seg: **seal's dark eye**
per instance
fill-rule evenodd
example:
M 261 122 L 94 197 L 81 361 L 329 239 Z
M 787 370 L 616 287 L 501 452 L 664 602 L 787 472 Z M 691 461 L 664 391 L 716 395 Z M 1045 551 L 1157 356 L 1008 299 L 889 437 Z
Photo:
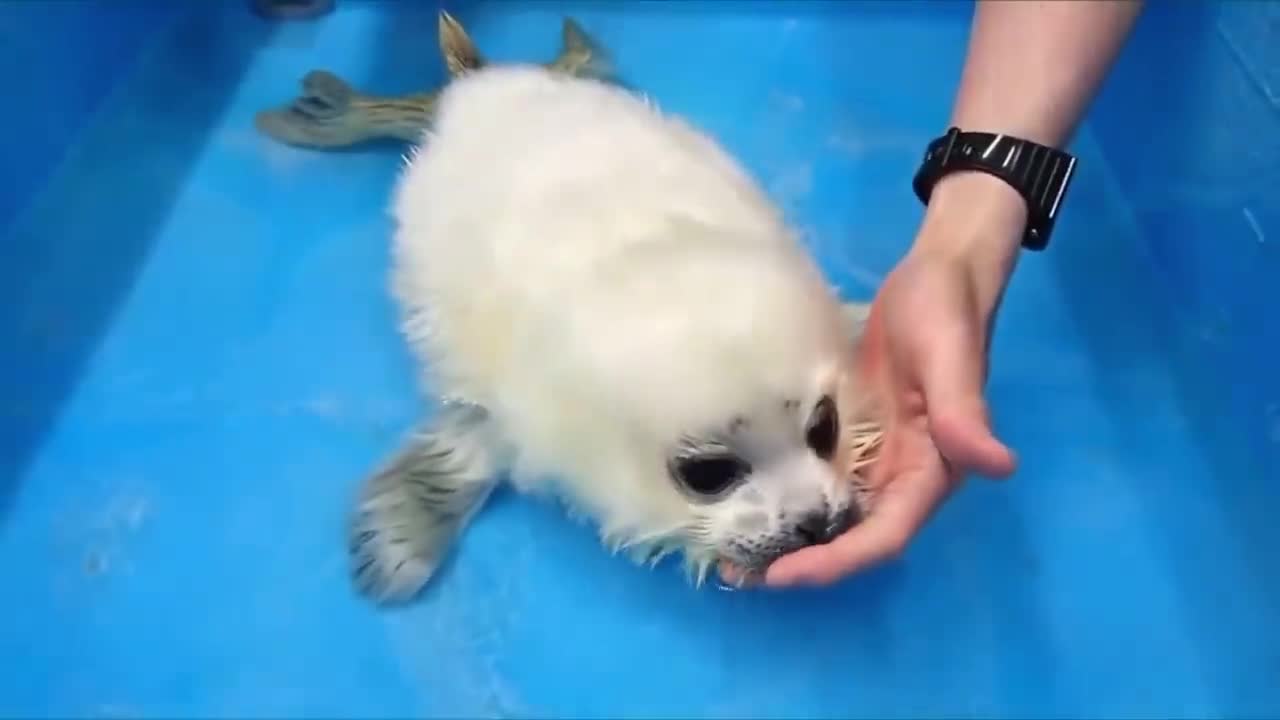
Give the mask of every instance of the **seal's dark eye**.
M 750 465 L 736 455 L 728 454 L 706 454 L 677 458 L 673 460 L 671 468 L 673 476 L 693 493 L 705 496 L 713 496 L 723 492 L 752 470 Z
M 834 401 L 828 396 L 824 396 L 817 403 L 811 415 L 806 433 L 806 443 L 821 459 L 828 460 L 834 455 L 838 441 L 839 428 L 838 423 L 838 414 Z

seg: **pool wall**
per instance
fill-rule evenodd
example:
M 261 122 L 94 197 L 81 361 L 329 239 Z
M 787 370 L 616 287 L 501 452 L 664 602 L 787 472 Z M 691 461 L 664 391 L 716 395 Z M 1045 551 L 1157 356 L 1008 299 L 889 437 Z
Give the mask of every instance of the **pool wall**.
M 0 137 L 0 233 L 9 225 L 18 210 L 47 179 L 65 153 L 69 139 L 85 127 L 95 110 L 158 32 L 177 16 L 178 3 L 152 2 L 145 0 L 27 0 L 0 3 L 0 67 L 18 69 L 17 73 L 7 73 L 5 131 Z
M 983 699 L 983 685 L 969 692 L 994 706 L 1015 708 L 1148 708 L 1148 714 L 1176 714 L 1178 698 L 1218 695 L 1227 716 L 1273 716 L 1280 660 L 1263 629 L 1268 622 L 1234 622 L 1251 613 L 1263 621 L 1274 616 L 1273 608 L 1280 607 L 1280 567 L 1273 549 L 1280 536 L 1272 517 L 1280 466 L 1280 380 L 1273 355 L 1280 350 L 1280 323 L 1269 317 L 1280 279 L 1280 4 L 1262 2 L 1153 3 L 1106 87 L 1079 138 L 1104 150 L 1105 172 L 1089 174 L 1106 178 L 1115 186 L 1107 189 L 1124 199 L 1128 221 L 1138 232 L 1117 232 L 1114 227 L 1098 227 L 1099 237 L 1141 237 L 1152 274 L 1164 282 L 1154 289 L 1160 300 L 1175 306 L 1170 313 L 1150 313 L 1156 333 L 1134 333 L 1124 322 L 1109 322 L 1108 302 L 1082 302 L 1077 316 L 1091 370 L 1132 364 L 1123 337 L 1131 333 L 1166 343 L 1177 392 L 1214 471 L 1181 484 L 1182 476 L 1172 478 L 1178 497 L 1191 496 L 1194 501 L 1160 504 L 1169 477 L 1140 476 L 1132 467 L 1145 468 L 1153 444 L 1109 437 L 1080 450 L 1071 438 L 1061 438 L 1063 448 L 1082 472 L 1106 463 L 1098 448 L 1137 457 L 1126 468 L 1120 499 L 1174 509 L 1163 516 L 1174 531 L 1167 535 L 1154 535 L 1149 542 L 1168 553 L 1177 579 L 1198 592 L 1179 595 L 1176 582 L 1156 586 L 1147 595 L 1115 598 L 1111 587 L 1083 589 L 1081 600 L 1062 599 L 1066 583 L 1043 582 L 1022 595 L 1030 570 L 1018 571 L 1018 512 L 974 514 L 971 527 L 996 527 L 996 532 L 959 538 L 955 580 L 946 566 L 937 587 L 972 587 L 974 596 L 907 598 L 880 623 L 874 597 L 865 633 L 872 642 L 893 637 L 904 647 L 886 648 L 883 668 L 878 655 L 842 654 L 829 646 L 812 651 L 844 663 L 850 656 L 866 666 L 839 668 L 839 675 L 876 679 L 861 690 L 868 696 L 865 707 L 898 707 L 898 713 L 910 716 L 910 706 L 933 707 L 928 692 L 913 693 L 901 689 L 964 686 L 963 677 L 990 682 L 994 689 Z M 161 3 L 159 0 L 27 0 L 0 4 L 0 67 L 19 69 L 14 95 L 23 99 L 9 106 L 0 136 L 0 267 L 15 269 L 0 283 L 0 346 L 9 351 L 0 366 L 0 524 L 5 521 L 6 502 L 20 477 L 28 472 L 24 465 L 36 453 L 67 396 L 71 395 L 122 299 L 127 297 L 190 170 L 204 156 L 226 151 L 208 144 L 208 131 L 227 111 L 228 99 L 241 81 L 240 69 L 250 66 L 259 47 L 278 31 L 289 47 L 289 33 L 266 22 L 228 21 L 215 4 Z M 206 628 L 194 623 L 195 648 L 178 658 L 198 657 L 207 652 L 216 662 L 204 668 L 156 668 L 154 658 L 171 653 L 171 639 L 164 632 L 188 621 L 159 593 L 154 601 L 137 602 L 136 588 L 107 596 L 84 592 L 82 584 L 57 585 L 59 595 L 41 588 L 12 596 L 10 625 L 0 624 L 0 657 L 25 658 L 32 670 L 0 688 L 0 715 L 10 708 L 76 708 L 87 697 L 95 702 L 123 687 L 159 708 L 191 707 L 183 703 L 216 691 L 201 691 L 202 673 L 221 678 L 221 703 L 267 711 L 274 707 L 330 708 L 343 703 L 385 702 L 385 707 L 411 707 L 417 694 L 368 691 L 398 672 L 418 680 L 434 681 L 436 668 L 393 667 L 404 658 L 433 658 L 400 646 L 401 653 L 377 654 L 378 644 L 359 645 L 368 655 L 328 657 L 310 649 L 338 641 L 314 639 L 309 624 L 333 607 L 344 607 L 330 597 L 292 620 L 284 614 L 270 616 L 262 638 L 303 637 L 317 643 L 288 656 L 284 671 L 267 667 L 286 653 L 267 647 L 257 656 L 244 652 L 235 637 L 220 643 L 226 615 L 219 615 Z M 199 261 L 163 266 L 184 268 L 150 296 L 199 298 L 204 304 L 233 306 L 233 312 L 210 312 L 206 317 L 229 326 L 265 314 L 259 311 L 260 300 L 293 293 L 291 303 L 279 302 L 305 321 L 289 327 L 292 335 L 275 344 L 262 341 L 263 347 L 278 349 L 323 333 L 332 317 L 322 321 L 298 310 L 326 294 L 291 272 L 304 263 L 315 278 L 321 269 L 339 265 L 333 247 L 345 247 L 340 242 L 312 254 L 243 253 L 271 270 L 249 268 L 255 282 L 240 286 L 225 281 L 239 272 L 236 237 L 218 238 L 213 252 L 184 248 Z M 1071 237 L 1080 238 L 1093 223 L 1114 222 L 1077 213 L 1063 219 L 1074 228 L 1060 234 L 1064 244 L 1026 259 L 1037 279 L 1057 277 L 1072 297 L 1104 287 L 1101 298 L 1121 297 L 1129 266 L 1107 265 L 1106 247 L 1070 247 Z M 277 494 L 263 494 L 272 503 L 313 472 L 364 459 L 336 452 L 282 460 L 256 444 L 275 443 L 270 432 L 284 423 L 261 425 L 261 438 L 229 429 L 151 440 L 158 445 L 172 443 L 178 450 L 137 452 L 159 477 L 170 478 L 162 472 L 165 467 L 187 470 L 175 459 L 184 449 L 211 458 L 215 452 L 207 438 L 235 438 L 231 445 L 250 456 L 277 460 L 283 469 Z M 535 664 L 529 660 L 559 628 L 529 627 L 510 620 L 508 608 L 496 601 L 475 615 L 461 614 L 456 607 L 438 612 L 441 626 L 457 617 L 494 621 L 476 655 L 483 656 L 492 646 L 515 658 L 498 657 L 504 664 L 490 674 L 501 677 L 501 669 Z M 176 564 L 162 546 L 182 547 L 202 532 L 196 521 L 210 512 L 202 506 L 177 502 L 184 493 L 209 492 L 209 508 L 220 508 L 209 489 L 218 468 L 238 468 L 230 459 L 214 468 L 193 468 L 197 480 L 159 497 L 172 503 L 164 522 L 183 531 L 147 545 L 139 543 L 140 564 L 149 559 L 166 572 Z M 238 211 L 236 192 L 261 181 L 258 166 L 227 164 L 231 168 L 191 192 L 198 208 L 216 208 L 219 226 L 242 222 L 255 242 L 277 231 L 266 217 Z M 311 366 L 281 352 L 275 365 L 270 351 L 247 355 L 267 381 L 228 373 L 227 387 L 260 389 L 281 382 L 280 398 L 312 382 L 320 387 L 320 362 Z M 128 446 L 155 424 L 106 423 L 112 429 L 46 465 L 40 481 L 62 475 L 87 478 L 93 469 L 86 458 L 116 445 Z M 1079 665 L 1080 658 L 1123 658 L 1107 668 L 1118 667 L 1125 658 L 1157 657 L 1165 648 L 1204 645 L 1203 655 L 1188 654 L 1171 660 L 1173 684 L 1157 668 L 1139 667 L 1137 680 L 1151 683 L 1135 689 L 1133 677 L 1101 671 L 1096 676 Z M 1118 563 L 1104 562 L 1102 574 L 1090 574 L 1083 546 L 1124 555 L 1125 549 L 1107 546 L 1105 531 L 1076 539 L 1061 532 L 1052 543 L 1081 567 L 1060 568 L 1055 580 L 1093 578 L 1104 584 Z M 382 159 L 366 163 L 362 154 L 343 157 L 343 171 L 322 176 L 326 186 L 315 191 L 329 202 L 346 197 L 346 187 L 360 187 L 368 177 L 383 177 Z M 1042 610 L 1037 603 L 1066 608 L 1074 626 L 1054 627 L 1054 638 L 1066 650 L 1066 667 L 1056 672 L 1049 642 L 1038 643 L 1042 627 L 1021 622 Z M 132 330 L 130 360 L 176 342 L 166 331 L 180 325 L 162 311 L 143 315 L 161 322 L 160 331 Z M 280 678 L 341 677 L 340 686 L 316 691 L 321 699 L 304 701 L 304 687 L 275 687 L 265 700 L 260 691 Z M 145 626 L 154 653 L 136 653 L 137 667 L 93 665 L 100 658 L 116 657 L 139 639 L 121 634 Z M 1188 523 L 1184 512 L 1229 514 L 1225 523 L 1235 543 L 1199 536 L 1185 528 L 1217 527 L 1213 523 Z M 1126 405 L 1125 397 L 1151 397 L 1152 393 L 1113 393 L 1113 407 L 1106 408 L 1123 425 L 1141 426 L 1147 420 L 1143 408 Z M 26 539 L 14 544 L 12 578 L 42 562 L 44 546 Z M 227 598 L 195 598 L 237 609 L 283 598 L 279 587 L 250 592 L 248 600 L 228 592 Z M 1122 570 L 1146 578 L 1164 571 L 1165 554 L 1143 554 L 1144 544 L 1125 556 L 1143 561 Z M 299 538 L 285 548 L 331 547 L 326 529 L 296 520 Z M 973 657 L 976 669 L 894 665 L 895 659 Z M 976 630 L 956 634 L 918 623 L 949 615 L 957 606 L 960 618 L 974 619 Z M 607 628 L 571 628 L 598 664 L 609 668 L 607 648 L 594 647 L 586 638 L 610 637 Z M 323 446 L 326 438 L 356 436 L 356 447 L 377 434 L 365 428 L 310 434 L 298 442 Z M 1096 647 L 1107 640 L 1121 645 L 1179 635 L 1146 654 Z M 790 679 L 778 686 L 817 688 L 833 675 L 795 680 L 799 669 L 766 666 Z M 219 333 L 220 325 L 201 337 L 207 347 L 223 347 L 216 340 L 253 333 L 269 334 L 267 321 L 251 331 Z M 44 199 L 50 179 L 73 174 L 66 169 L 69 156 L 83 175 L 62 184 L 56 201 Z M 255 566 L 245 577 L 260 577 L 293 557 L 273 547 L 262 567 Z M 1120 622 L 1133 617 L 1156 616 L 1156 630 L 1126 635 Z M 359 277 L 338 288 L 372 294 L 382 279 L 353 272 Z M 186 269 L 213 268 L 199 293 L 184 287 Z M 612 687 L 607 681 L 586 692 L 595 693 L 578 706 L 606 706 Z M 145 132 L 149 145 L 142 149 L 94 142 L 103 138 L 138 137 Z M 1100 622 L 1085 619 L 1082 609 L 1094 603 L 1119 610 Z M 348 313 L 369 312 L 371 334 L 384 318 L 358 303 L 353 311 L 350 302 L 333 305 Z M 70 642 L 92 643 L 96 633 L 105 648 L 73 658 Z M 473 688 L 432 688 L 445 697 L 479 698 L 483 693 Z M 1114 520 L 1118 526 L 1152 530 L 1150 516 Z M 1011 537 L 1015 553 L 986 549 L 991 537 Z M 531 607 L 555 607 L 558 598 L 569 600 L 568 589 L 549 589 L 543 604 Z M 1135 373 L 1102 373 L 1101 384 L 1133 382 Z M 338 380 L 351 380 L 350 394 L 380 396 L 354 380 L 359 369 Z M 176 234 L 211 242 L 190 219 Z M 162 44 L 162 57 L 178 59 L 170 64 L 137 62 Z M 973 637 L 991 629 L 992 637 L 985 639 L 1001 649 L 987 654 Z M 21 597 L 58 597 L 65 604 L 44 608 Z M 289 578 L 289 582 L 334 585 L 318 574 Z M 542 695 L 566 698 L 581 688 L 549 687 Z M 206 368 L 203 387 L 210 395 L 221 377 Z M 400 617 L 386 620 L 387 633 L 413 626 Z M 795 646 L 794 638 L 783 637 L 784 622 L 765 628 L 776 632 L 780 643 Z M 28 513 L 26 528 L 47 526 L 40 512 Z M 1107 688 L 1084 690 L 1084 679 L 1111 680 Z M 1199 678 L 1208 690 L 1166 686 Z M 616 601 L 623 592 L 607 584 L 595 589 Z M 213 564 L 228 577 L 234 576 L 236 561 Z M 645 624 L 626 613 L 633 607 L 619 603 L 618 615 L 637 625 Z M 753 696 L 731 698 L 725 707 L 747 707 Z M 940 119 L 942 103 L 930 98 L 933 115 L 920 124 Z M 1152 293 L 1144 277 L 1132 282 L 1134 292 Z M 1002 421 L 1027 426 L 1039 418 L 1023 420 L 1023 412 Z M 351 206 L 366 203 L 370 195 L 350 192 Z M 1149 435 L 1173 423 L 1166 418 L 1152 422 Z M 127 606 L 126 621 L 116 624 L 111 612 Z M 224 411 L 235 404 L 207 402 L 202 408 Z M 1096 286 L 1081 268 L 1096 262 Z M 119 105 L 142 100 L 136 112 L 120 112 Z M 1246 574 L 1234 571 L 1242 565 L 1256 582 L 1233 584 Z M 51 501 L 33 501 L 28 507 L 61 509 Z M 1182 706 L 1182 713 L 1195 717 L 1203 705 Z M 1115 533 L 1113 537 L 1140 540 L 1141 532 Z M 279 380 L 287 373 L 303 375 L 297 383 Z M 60 306 L 69 296 L 76 301 L 74 312 Z M 822 704 L 816 693 L 795 701 Z M 1115 314 L 1129 322 L 1144 311 Z M 1059 445 L 1056 436 L 1038 445 L 1039 449 Z M 980 566 L 988 551 L 1001 560 Z M 144 154 L 147 161 L 130 170 L 131 161 Z M 595 558 L 596 548 L 583 546 L 584 557 Z M 1042 599 L 1033 594 L 1046 588 L 1056 591 Z M 108 484 L 113 476 L 92 477 L 93 482 Z M 374 266 L 373 255 L 353 255 Z M 102 714 L 128 713 L 109 706 Z M 989 615 L 1007 622 L 984 624 Z M 498 589 L 513 593 L 519 582 Z M 1150 464 L 1166 469 L 1177 461 Z M 710 610 L 689 617 L 712 618 Z M 969 709 L 977 717 L 987 705 Z M 101 425 L 87 423 L 84 435 Z M 404 55 L 387 62 L 403 65 Z M 349 60 L 330 47 L 338 61 Z M 717 668 L 707 668 L 713 684 Z M 914 203 L 901 192 L 902 205 Z M 138 396 L 99 394 L 99 398 Z M 1052 392 L 1031 397 L 1062 397 Z M 725 620 L 724 629 L 741 630 Z M 1063 373 L 1074 381 L 1081 373 Z M 665 698 L 674 706 L 681 697 Z M 874 78 L 859 80 L 865 88 Z M 1049 497 L 1071 497 L 1066 491 Z
M 1270 468 L 1280 461 L 1280 377 L 1273 358 L 1280 349 L 1280 323 L 1268 320 L 1280 271 L 1280 3 L 1206 2 L 1150 5 L 1085 126 L 1104 150 L 1120 192 L 1126 197 L 1174 302 L 1194 319 L 1178 342 L 1193 346 L 1223 383 L 1205 382 L 1222 390 L 1222 409 L 1238 417 L 1249 454 Z M 181 4 L 135 0 L 33 0 L 0 4 L 0 66 L 20 68 L 9 94 L 24 101 L 6 116 L 7 131 L 0 136 L 0 230 L 5 229 L 59 163 L 69 144 L 158 31 L 181 15 Z
M 1265 2 L 1198 2 L 1190 3 L 1151 3 L 1092 112 L 1088 127 L 1103 150 L 1155 263 L 1181 318 L 1171 340 L 1203 361 L 1187 372 L 1207 376 L 1188 382 L 1203 391 L 1201 413 L 1229 415 L 1237 447 L 1258 463 L 1242 481 L 1275 482 L 1280 475 L 1280 378 L 1276 358 L 1280 351 L 1280 323 L 1274 316 L 1280 296 L 1280 4 Z
M 258 49 L 273 36 L 274 23 L 237 21 L 220 3 L 187 4 L 152 0 L 26 0 L 0 4 L 0 65 L 19 103 L 5 105 L 0 147 L 0 265 L 10 273 L 0 285 L 0 347 L 4 348 L 0 391 L 0 519 L 23 476 L 135 280 L 192 167 L 205 150 L 210 128 L 216 125 Z M 168 62 L 140 63 L 149 53 L 161 53 Z
M 1238 420 L 1249 454 L 1270 469 L 1280 463 L 1280 378 L 1274 357 L 1280 352 L 1280 323 L 1271 318 L 1280 277 L 1280 3 L 1206 2 L 1151 4 L 1091 114 L 1086 128 L 1104 150 L 1120 192 L 1127 198 L 1161 276 L 1165 277 L 1172 301 L 1193 319 L 1175 340 L 1196 347 L 1217 377 L 1204 380 L 1223 395 L 1217 399 Z M 7 131 L 0 137 L 0 230 L 5 229 L 57 166 L 69 144 L 158 31 L 178 17 L 181 4 L 132 0 L 30 0 L 0 4 L 0 66 L 24 69 L 12 78 L 9 98 L 23 98 L 5 117 Z

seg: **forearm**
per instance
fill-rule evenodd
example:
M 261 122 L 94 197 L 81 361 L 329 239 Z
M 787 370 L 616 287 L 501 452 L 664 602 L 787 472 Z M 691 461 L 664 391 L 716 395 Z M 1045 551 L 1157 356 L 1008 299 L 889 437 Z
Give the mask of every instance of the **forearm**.
M 1082 118 L 1129 33 L 1142 7 L 1138 0 L 978 0 L 967 55 L 950 123 L 964 130 L 1003 133 L 1057 147 L 1065 145 Z M 976 173 L 961 173 L 946 177 L 934 189 L 919 243 L 946 245 L 935 249 L 972 256 L 995 274 L 1011 270 L 1026 219 L 1024 203 L 1014 190 L 996 179 Z
M 1123 44 L 1142 6 L 1137 0 L 1075 1 L 981 0 L 977 3 L 965 65 L 951 120 L 958 127 L 1010 134 L 1055 147 L 1063 146 L 1074 131 Z

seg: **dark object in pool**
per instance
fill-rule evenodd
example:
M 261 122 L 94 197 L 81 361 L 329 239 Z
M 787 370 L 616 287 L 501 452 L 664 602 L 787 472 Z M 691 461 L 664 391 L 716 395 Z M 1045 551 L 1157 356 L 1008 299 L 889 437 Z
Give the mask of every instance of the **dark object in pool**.
M 252 7 L 260 15 L 267 18 L 281 20 L 291 20 L 312 19 L 326 14 L 333 11 L 335 0 L 251 0 Z
M 311 148 L 341 148 L 368 141 L 386 139 L 417 142 L 430 123 L 441 86 L 395 96 L 374 95 L 360 91 L 333 73 L 323 70 L 312 70 L 303 77 L 301 94 L 289 103 L 261 111 L 255 116 L 254 124 L 261 133 L 286 144 Z M 562 24 L 562 47 L 557 57 L 542 66 L 553 72 L 567 75 L 612 79 L 609 61 L 603 51 L 573 19 L 565 17 Z M 447 70 L 446 82 L 467 72 L 483 67 L 486 62 L 461 24 L 442 9 L 438 16 L 438 45 Z M 274 4 L 282 0 L 253 0 L 260 4 Z

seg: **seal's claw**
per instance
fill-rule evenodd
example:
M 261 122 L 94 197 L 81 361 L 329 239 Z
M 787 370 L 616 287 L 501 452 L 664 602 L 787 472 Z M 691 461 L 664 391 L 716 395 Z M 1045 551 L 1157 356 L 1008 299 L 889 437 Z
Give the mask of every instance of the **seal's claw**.
M 409 536 L 402 534 L 405 528 L 379 528 L 376 518 L 366 517 L 353 529 L 349 549 L 352 560 L 352 581 L 359 593 L 373 599 L 380 604 L 396 604 L 410 600 L 428 581 L 440 564 L 441 548 L 413 547 Z M 391 563 L 387 562 L 387 547 L 403 547 L 408 551 Z

